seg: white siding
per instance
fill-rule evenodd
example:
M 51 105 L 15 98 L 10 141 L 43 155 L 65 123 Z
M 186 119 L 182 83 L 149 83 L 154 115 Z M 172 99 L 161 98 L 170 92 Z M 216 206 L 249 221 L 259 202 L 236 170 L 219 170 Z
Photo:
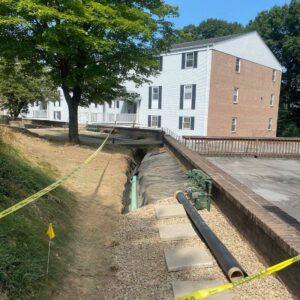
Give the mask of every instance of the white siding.
M 236 37 L 229 40 L 218 43 L 212 48 L 219 51 L 225 53 L 244 59 L 281 71 L 282 67 L 275 57 L 271 51 L 266 45 L 262 39 L 257 32 L 252 32 Z
M 170 53 L 163 56 L 163 71 L 156 77 L 149 78 L 152 82 L 150 85 L 146 84 L 138 88 L 135 87 L 133 83 L 127 83 L 126 86 L 129 90 L 135 90 L 141 97 L 139 116 L 139 122 L 142 127 L 148 127 L 148 115 L 161 115 L 161 127 L 166 127 L 179 135 L 206 135 L 207 127 L 208 96 L 208 91 L 210 76 L 211 54 L 209 49 L 205 48 L 198 51 L 198 64 L 197 68 L 191 69 L 181 69 L 181 61 L 182 57 L 181 53 Z M 180 86 L 186 84 L 196 84 L 196 98 L 195 109 L 180 109 Z M 162 109 L 148 109 L 149 93 L 149 86 L 162 86 Z M 179 129 L 179 116 L 190 116 L 195 118 L 194 130 Z

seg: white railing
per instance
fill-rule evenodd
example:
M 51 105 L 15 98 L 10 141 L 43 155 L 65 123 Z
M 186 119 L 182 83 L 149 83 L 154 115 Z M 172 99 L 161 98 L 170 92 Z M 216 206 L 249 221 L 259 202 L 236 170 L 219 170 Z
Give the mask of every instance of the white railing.
M 116 121 L 122 123 L 135 123 L 136 121 L 136 114 L 129 114 L 121 113 L 116 115 Z
M 92 124 L 97 123 L 101 124 L 109 123 L 107 124 L 113 123 L 117 123 L 132 124 L 136 122 L 136 114 L 131 114 L 121 113 L 117 114 L 113 113 L 99 113 L 81 112 L 83 113 L 79 113 L 78 119 L 80 124 L 81 123 L 87 123 Z
M 31 111 L 27 114 L 26 115 L 27 118 L 42 119 L 47 119 L 48 117 L 48 110 L 33 110 Z

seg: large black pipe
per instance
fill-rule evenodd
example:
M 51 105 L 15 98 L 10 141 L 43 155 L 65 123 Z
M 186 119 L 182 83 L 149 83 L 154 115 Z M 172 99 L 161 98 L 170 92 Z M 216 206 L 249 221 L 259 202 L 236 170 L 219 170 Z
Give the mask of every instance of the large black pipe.
M 222 242 L 218 238 L 205 222 L 194 207 L 190 202 L 185 196 L 183 192 L 179 191 L 176 195 L 177 200 L 181 203 L 186 211 L 188 216 L 191 221 L 193 226 L 199 237 L 202 237 L 205 242 L 214 256 L 223 271 L 231 282 L 235 280 L 243 278 L 247 275 L 240 265 Z

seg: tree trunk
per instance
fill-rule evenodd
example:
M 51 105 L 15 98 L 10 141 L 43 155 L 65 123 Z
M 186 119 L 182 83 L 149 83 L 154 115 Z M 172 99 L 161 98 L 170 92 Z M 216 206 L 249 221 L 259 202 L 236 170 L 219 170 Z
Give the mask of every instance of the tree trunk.
M 72 102 L 68 103 L 69 115 L 69 142 L 74 144 L 78 144 L 79 143 L 78 124 L 78 104 L 74 101 L 70 101 Z
M 78 107 L 80 102 L 81 96 L 81 90 L 78 86 L 73 89 L 73 95 L 71 98 L 69 89 L 67 86 L 63 85 L 62 87 L 66 101 L 68 105 L 69 117 L 69 142 L 75 144 L 79 144 L 78 123 Z

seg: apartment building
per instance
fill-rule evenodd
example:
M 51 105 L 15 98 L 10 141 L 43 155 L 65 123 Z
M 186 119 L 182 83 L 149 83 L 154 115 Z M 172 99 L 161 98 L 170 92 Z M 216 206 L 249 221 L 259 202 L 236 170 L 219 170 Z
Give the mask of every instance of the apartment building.
M 127 90 L 136 92 L 141 96 L 135 104 L 125 102 L 119 99 L 111 103 L 79 109 L 79 121 L 83 123 L 110 123 L 115 121 L 126 124 L 136 123 L 135 126 L 155 128 L 166 128 L 181 136 L 235 136 L 239 137 L 268 136 L 272 137 L 276 136 L 278 108 L 282 67 L 257 32 L 246 33 L 173 45 L 169 51 L 160 55 L 160 72 L 157 76 L 149 78 L 152 83 L 137 87 L 131 82 L 126 83 Z M 53 110 L 47 118 L 68 121 L 66 104 L 62 96 L 60 103 L 61 109 Z M 60 115 L 55 115 L 55 111 L 61 111 Z

